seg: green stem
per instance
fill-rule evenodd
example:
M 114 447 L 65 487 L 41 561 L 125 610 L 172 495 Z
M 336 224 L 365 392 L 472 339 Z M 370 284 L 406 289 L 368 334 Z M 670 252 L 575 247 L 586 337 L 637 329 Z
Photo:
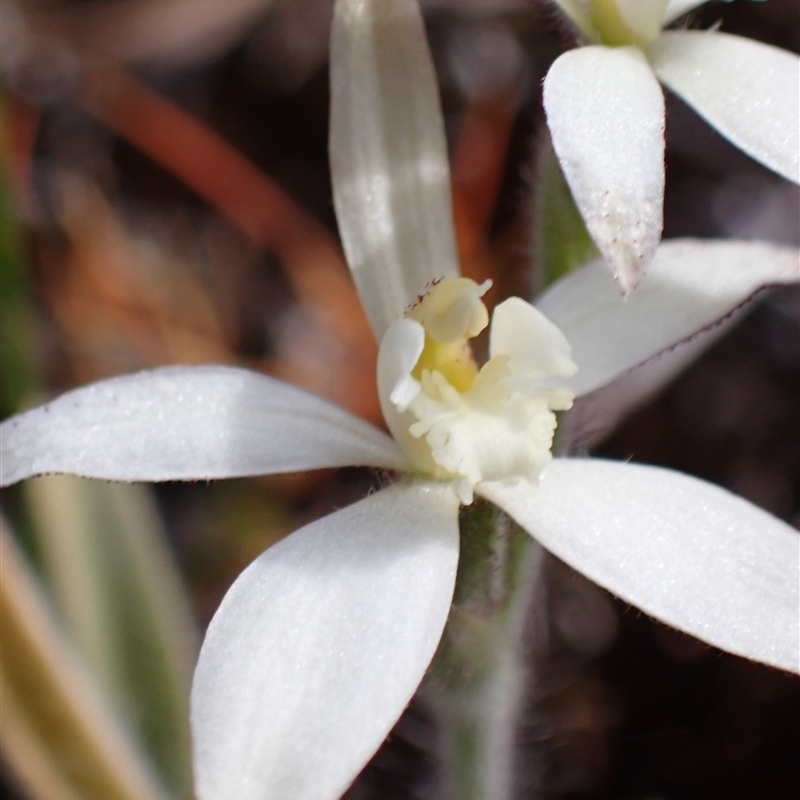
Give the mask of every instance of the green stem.
M 524 640 L 526 621 L 539 573 L 541 548 L 504 514 L 488 504 L 476 503 L 462 511 L 461 526 L 462 551 L 453 609 L 431 675 L 437 705 L 443 723 L 446 761 L 449 775 L 447 796 L 452 800 L 509 800 L 513 795 L 514 751 L 519 718 L 525 703 L 525 689 L 531 678 Z
M 575 204 L 548 135 L 544 132 L 537 142 L 534 151 L 535 187 L 532 197 L 532 234 L 534 245 L 533 280 L 534 295 L 541 293 L 550 285 L 576 268 L 598 257 L 599 253 L 587 231 L 583 219 Z

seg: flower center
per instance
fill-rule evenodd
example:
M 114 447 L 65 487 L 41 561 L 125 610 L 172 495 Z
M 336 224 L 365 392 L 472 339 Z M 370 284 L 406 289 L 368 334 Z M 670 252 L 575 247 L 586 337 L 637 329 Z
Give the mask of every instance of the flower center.
M 391 326 L 381 344 L 378 365 L 378 389 L 386 422 L 414 469 L 441 480 L 451 480 L 464 503 L 471 502 L 474 487 L 481 481 L 529 479 L 533 482 L 549 459 L 556 419 L 553 410 L 570 408 L 573 394 L 566 388 L 545 388 L 541 382 L 553 376 L 565 376 L 575 371 L 564 336 L 532 306 L 515 297 L 495 309 L 490 338 L 490 360 L 479 370 L 468 342 L 486 328 L 490 318 L 481 298 L 490 286 L 459 277 L 435 283 L 406 313 L 405 318 Z

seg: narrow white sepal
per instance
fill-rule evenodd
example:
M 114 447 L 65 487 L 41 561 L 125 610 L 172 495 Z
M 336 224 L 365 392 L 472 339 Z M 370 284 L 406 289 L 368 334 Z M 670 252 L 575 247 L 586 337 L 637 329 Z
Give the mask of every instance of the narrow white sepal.
M 645 50 L 659 79 L 707 120 L 717 131 L 750 156 L 789 180 L 800 183 L 800 58 L 795 54 L 746 38 L 716 32 L 677 31 L 664 33 Z
M 337 800 L 376 750 L 413 695 L 437 647 L 451 605 L 458 557 L 458 504 L 454 493 L 444 485 L 425 482 L 395 485 L 299 530 L 268 550 L 241 574 L 223 601 L 208 630 L 195 675 L 191 698 L 196 784 L 199 800 L 263 800 L 270 797 L 297 800 Z
M 725 317 L 763 287 L 800 281 L 800 253 L 797 249 L 756 242 L 681 239 L 662 243 L 646 275 L 635 292 L 623 300 L 600 261 L 579 268 L 554 284 L 537 301 L 536 305 L 564 334 L 572 349 L 573 360 L 578 364 L 578 373 L 563 382 L 581 396 L 612 382 L 628 371 L 670 349 Z
M 67 393 L 45 405 L 6 420 L 0 427 L 0 485 L 4 486 L 42 473 L 67 473 L 110 480 L 147 481 L 213 479 L 355 465 L 402 469 L 406 462 L 393 441 L 381 431 L 320 398 L 282 382 L 250 371 L 222 366 L 164 368 L 106 380 Z
M 554 148 L 576 203 L 598 248 L 611 267 L 624 292 L 628 292 L 635 286 L 654 255 L 662 231 L 664 182 L 664 103 L 662 91 L 639 48 L 591 46 L 568 51 L 555 61 L 544 81 L 544 104 Z
M 720 488 L 674 471 L 626 463 L 585 460 L 556 459 L 543 470 L 538 488 L 520 482 L 516 485 L 484 484 L 476 490 L 506 511 L 548 550 L 603 587 L 657 619 L 731 653 L 795 672 L 800 671 L 800 608 L 798 604 L 800 536 L 796 530 L 748 502 Z
M 331 39 L 331 96 L 330 153 L 335 209 L 347 259 L 377 341 L 434 278 L 457 276 L 458 270 L 452 211 L 450 179 L 444 127 L 435 74 L 419 9 L 415 0 L 381 0 L 377 2 L 339 0 L 335 6 Z

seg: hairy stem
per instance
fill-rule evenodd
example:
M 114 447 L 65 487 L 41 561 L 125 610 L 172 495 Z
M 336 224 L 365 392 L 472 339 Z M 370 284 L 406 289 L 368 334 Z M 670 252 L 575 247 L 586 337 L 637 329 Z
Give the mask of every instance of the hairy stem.
M 462 552 L 453 609 L 431 675 L 435 699 L 443 723 L 447 772 L 445 796 L 452 800 L 510 800 L 514 793 L 514 758 L 516 734 L 525 700 L 525 689 L 531 678 L 525 644 L 526 620 L 540 570 L 541 548 L 505 515 L 488 505 L 477 503 L 461 511 Z

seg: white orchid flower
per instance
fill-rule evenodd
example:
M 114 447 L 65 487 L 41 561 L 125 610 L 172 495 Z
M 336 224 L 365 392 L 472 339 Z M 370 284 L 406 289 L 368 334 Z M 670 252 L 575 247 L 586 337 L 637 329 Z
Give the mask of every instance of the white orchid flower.
M 391 729 L 422 679 L 440 640 L 452 601 L 459 549 L 458 507 L 475 493 L 498 505 L 552 552 L 606 588 L 655 617 L 730 652 L 798 672 L 798 532 L 725 490 L 669 470 L 625 463 L 549 458 L 554 409 L 567 407 L 572 392 L 562 386 L 574 369 L 565 337 L 541 312 L 517 298 L 496 307 L 491 325 L 488 362 L 479 370 L 467 341 L 488 324 L 480 287 L 459 277 L 451 219 L 447 154 L 434 74 L 419 12 L 413 0 L 338 0 L 333 24 L 331 150 L 336 209 L 349 263 L 374 330 L 381 341 L 377 378 L 383 411 L 394 438 L 321 399 L 263 375 L 228 367 L 172 367 L 109 380 L 76 390 L 4 422 L 0 428 L 0 484 L 7 485 L 43 472 L 64 472 L 115 480 L 185 480 L 229 477 L 361 464 L 407 475 L 355 504 L 300 529 L 265 552 L 239 576 L 210 623 L 195 675 L 192 702 L 196 787 L 201 800 L 333 800 L 345 790 Z M 622 303 L 587 305 L 586 329 L 568 301 L 570 334 L 595 386 L 724 315 L 764 284 L 796 280 L 796 251 L 749 244 L 736 249 L 746 269 L 725 270 L 732 246 L 686 242 L 664 251 L 665 268 L 687 265 L 663 308 L 654 291 L 628 301 L 625 327 L 636 335 L 611 344 L 590 332 L 600 319 L 611 326 Z M 580 299 L 586 287 L 569 277 L 562 290 Z M 653 326 L 652 315 L 676 310 L 678 319 Z
M 591 44 L 566 52 L 554 62 L 544 81 L 544 104 L 553 145 L 577 205 L 594 240 L 624 292 L 631 291 L 647 268 L 659 243 L 663 221 L 665 108 L 659 80 L 698 112 L 710 125 L 744 152 L 792 182 L 800 182 L 798 129 L 800 125 L 800 59 L 794 54 L 748 39 L 713 31 L 662 31 L 663 27 L 702 2 L 691 0 L 555 0 Z

